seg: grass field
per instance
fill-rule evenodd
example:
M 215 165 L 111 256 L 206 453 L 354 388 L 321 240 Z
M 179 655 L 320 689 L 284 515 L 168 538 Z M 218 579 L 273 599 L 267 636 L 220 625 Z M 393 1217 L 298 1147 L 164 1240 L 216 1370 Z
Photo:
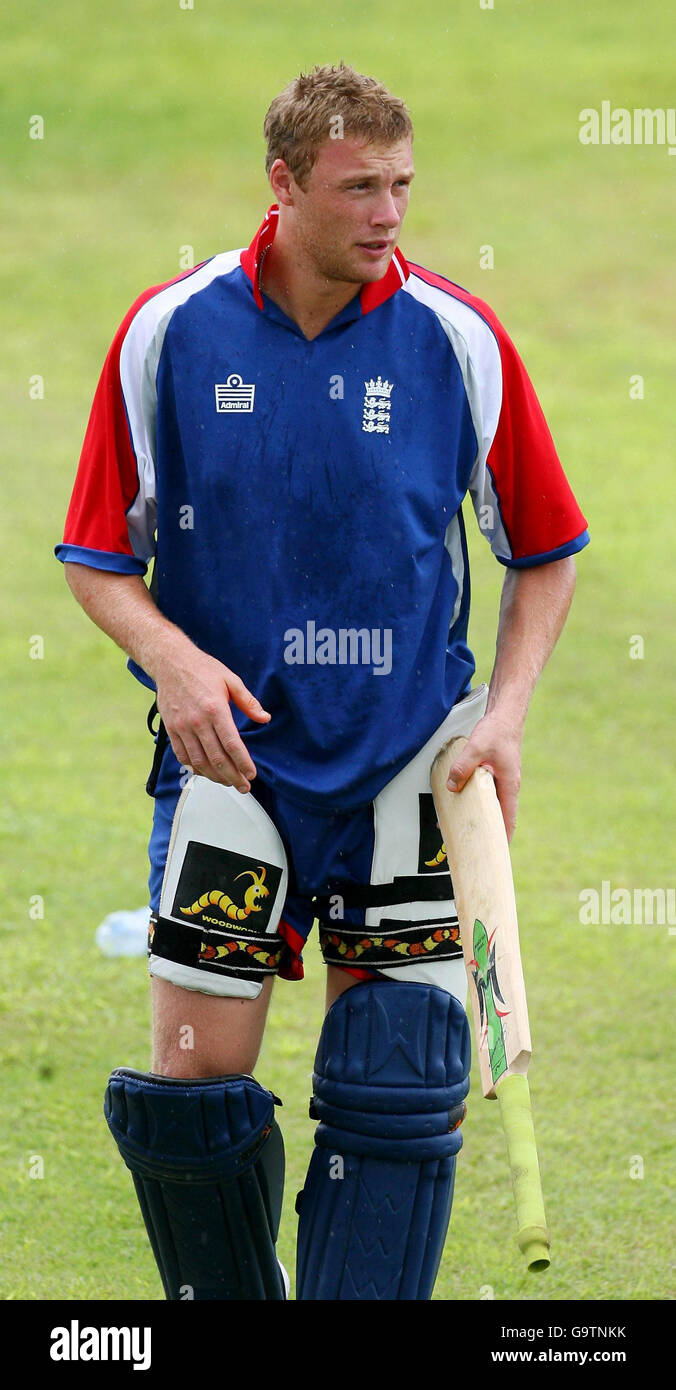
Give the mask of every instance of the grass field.
M 579 562 L 578 592 L 568 627 L 534 700 L 527 729 L 520 819 L 513 849 L 535 1050 L 531 1082 L 553 1246 L 553 1266 L 538 1281 L 521 1269 L 498 1115 L 473 1083 L 451 1227 L 435 1299 L 644 1299 L 666 1298 L 667 1208 L 673 1194 L 667 1120 L 673 1085 L 670 992 L 676 943 L 666 924 L 580 924 L 579 893 L 586 888 L 672 888 L 674 605 L 672 518 L 676 162 L 663 146 L 582 146 L 577 115 L 584 107 L 668 107 L 673 97 L 665 57 L 674 40 L 670 8 L 655 0 L 641 6 L 496 0 L 495 10 L 440 0 L 273 4 L 262 0 L 249 11 L 200 0 L 192 11 L 154 0 L 119 0 L 114 7 L 56 0 L 48 7 L 25 0 L 4 16 L 2 258 L 5 364 L 1 387 L 5 450 L 1 520 L 4 532 L 2 798 L 0 1285 L 1 1299 L 158 1299 L 162 1295 L 130 1182 L 102 1120 L 102 1095 L 112 1066 L 148 1066 L 148 995 L 145 961 L 105 960 L 93 945 L 94 927 L 109 910 L 143 903 L 150 804 L 143 789 L 152 750 L 145 727 L 146 695 L 126 673 L 122 655 L 77 611 L 51 549 L 58 542 L 96 379 L 115 328 L 140 289 L 178 274 L 180 247 L 193 246 L 195 260 L 249 241 L 271 199 L 263 170 L 262 118 L 271 97 L 304 66 L 344 58 L 405 96 L 415 121 L 416 184 L 401 244 L 407 256 L 460 282 L 493 304 L 525 358 L 593 538 Z M 310 1150 L 309 1079 L 322 1010 L 323 967 L 314 941 L 306 953 L 306 982 L 278 985 L 257 1076 L 282 1096 L 289 1174 L 280 1255 L 294 1268 L 295 1201 Z M 474 597 L 472 635 L 481 679 L 490 675 L 501 572 L 470 518 Z M 479 247 L 494 247 L 494 270 L 480 269 Z M 44 139 L 29 139 L 29 120 L 44 118 Z M 630 377 L 644 378 L 643 399 L 630 396 Z M 36 376 L 44 378 L 43 399 L 28 394 Z

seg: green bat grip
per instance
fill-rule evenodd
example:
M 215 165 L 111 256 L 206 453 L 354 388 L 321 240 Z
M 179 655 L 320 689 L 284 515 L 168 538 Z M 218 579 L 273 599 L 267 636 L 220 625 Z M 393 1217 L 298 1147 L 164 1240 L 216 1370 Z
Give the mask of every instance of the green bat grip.
M 528 1270 L 541 1272 L 550 1265 L 550 1238 L 546 1223 L 538 1160 L 531 1109 L 530 1095 L 527 1077 L 519 1074 L 510 1074 L 503 1077 L 496 1086 L 496 1094 L 500 1104 L 501 1117 L 506 1138 L 518 1223 L 518 1244 L 526 1259 Z

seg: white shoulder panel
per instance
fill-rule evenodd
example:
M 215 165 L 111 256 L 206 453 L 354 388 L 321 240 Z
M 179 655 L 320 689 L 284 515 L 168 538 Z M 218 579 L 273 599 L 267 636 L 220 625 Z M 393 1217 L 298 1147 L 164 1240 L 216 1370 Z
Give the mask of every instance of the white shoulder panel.
M 142 305 L 129 326 L 122 345 L 120 357 L 120 378 L 137 466 L 139 486 L 137 495 L 126 516 L 131 545 L 135 555 L 147 562 L 154 551 L 154 533 L 156 522 L 155 426 L 156 418 L 156 374 L 165 334 L 173 312 L 193 295 L 206 288 L 213 280 L 234 270 L 239 265 L 241 248 L 217 255 L 196 271 L 159 291 Z
M 499 346 L 493 330 L 479 312 L 443 289 L 430 285 L 412 271 L 402 290 L 434 312 L 450 343 L 461 371 L 478 445 L 478 451 L 470 479 L 469 488 L 481 530 L 495 552 L 511 558 L 511 548 L 502 524 L 497 496 L 486 463 L 497 430 L 502 404 L 502 369 Z

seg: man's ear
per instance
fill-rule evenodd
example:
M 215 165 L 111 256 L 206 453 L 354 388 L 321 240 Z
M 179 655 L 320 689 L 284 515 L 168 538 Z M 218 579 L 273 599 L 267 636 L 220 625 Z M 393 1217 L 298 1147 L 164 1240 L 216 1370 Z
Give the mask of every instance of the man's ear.
M 290 169 L 283 159 L 277 158 L 270 169 L 269 180 L 276 200 L 280 205 L 293 206 L 299 190 L 298 186 Z

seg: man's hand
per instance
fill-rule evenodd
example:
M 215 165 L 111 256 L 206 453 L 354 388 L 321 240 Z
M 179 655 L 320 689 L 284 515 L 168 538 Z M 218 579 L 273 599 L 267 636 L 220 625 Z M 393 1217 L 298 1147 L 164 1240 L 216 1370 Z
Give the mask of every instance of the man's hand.
M 187 657 L 166 656 L 155 664 L 154 675 L 157 688 L 157 705 L 178 761 L 211 780 L 235 787 L 242 793 L 249 792 L 251 780 L 256 776 L 256 768 L 238 732 L 229 707 L 231 701 L 252 720 L 265 724 L 271 717 L 237 675 L 217 660 L 193 646 Z
M 178 762 L 215 781 L 248 793 L 256 769 L 235 725 L 230 709 L 231 701 L 252 720 L 265 724 L 271 717 L 235 673 L 196 646 L 180 629 L 165 618 L 159 611 L 140 575 L 123 575 L 72 562 L 65 565 L 67 582 L 86 614 L 154 679 L 157 690 L 157 704 Z
M 521 756 L 522 728 L 503 721 L 496 713 L 486 715 L 478 722 L 461 753 L 451 765 L 447 785 L 451 791 L 460 792 L 477 766 L 485 766 L 493 775 L 509 841 L 515 830 L 518 798 L 521 781 Z

